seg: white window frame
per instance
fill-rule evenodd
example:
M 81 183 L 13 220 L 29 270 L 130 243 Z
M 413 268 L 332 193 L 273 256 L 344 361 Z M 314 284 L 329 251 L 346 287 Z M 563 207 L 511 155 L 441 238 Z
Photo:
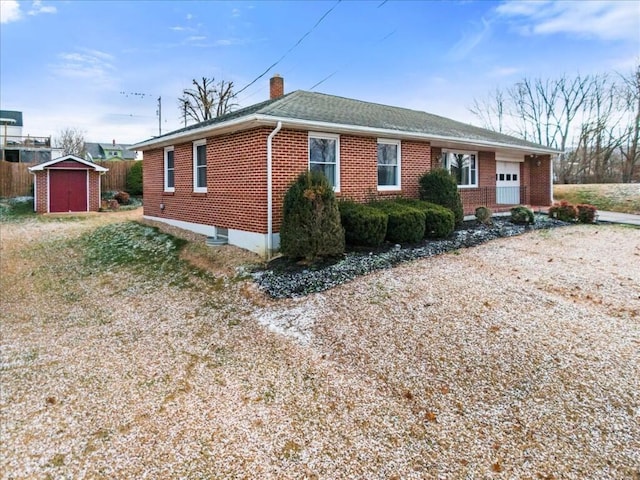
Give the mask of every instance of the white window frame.
M 396 145 L 397 149 L 397 161 L 396 165 L 397 171 L 397 181 L 395 185 L 377 185 L 377 191 L 390 191 L 401 190 L 401 156 L 402 158 L 401 149 L 401 141 L 393 139 L 377 138 L 377 144 L 385 144 Z M 376 179 L 378 175 L 378 169 L 380 165 L 377 157 Z M 377 149 L 376 154 L 377 156 Z
M 479 184 L 479 157 L 477 151 L 471 151 L 448 149 L 450 150 L 443 150 L 442 152 L 444 156 L 444 166 L 451 174 L 451 166 L 449 160 L 449 154 L 453 154 L 472 155 L 475 157 L 475 184 L 459 185 L 458 186 L 459 189 L 472 188 L 478 188 Z
M 207 193 L 207 185 L 206 187 L 207 179 L 206 172 L 207 166 L 206 143 L 206 139 L 193 142 L 192 159 L 193 157 L 193 191 L 196 193 Z M 205 171 L 205 186 L 203 187 L 197 185 L 198 173 L 198 168 L 204 168 L 197 165 L 197 148 L 203 146 L 205 147 L 205 163 L 204 167 Z
M 309 132 L 308 137 L 308 167 L 311 171 L 311 138 L 326 139 L 335 140 L 336 149 L 335 160 L 336 158 L 335 167 L 335 177 L 333 180 L 333 188 L 335 192 L 340 192 L 340 135 L 320 132 Z
M 173 146 L 169 146 L 164 148 L 163 173 L 164 192 L 175 192 L 175 150 Z M 173 151 L 173 187 L 168 186 L 168 153 Z

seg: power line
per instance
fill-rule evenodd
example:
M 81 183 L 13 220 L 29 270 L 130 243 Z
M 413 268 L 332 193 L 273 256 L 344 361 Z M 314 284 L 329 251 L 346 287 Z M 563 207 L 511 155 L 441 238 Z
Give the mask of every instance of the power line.
M 306 32 L 289 50 L 263 72 L 248 84 L 237 92 L 236 91 L 236 95 L 238 95 L 256 82 L 263 77 L 273 68 L 277 65 L 292 52 L 295 48 L 301 44 L 303 40 L 315 30 L 319 25 L 336 7 L 342 0 L 337 0 L 337 2 L 328 10 L 324 13 L 311 29 Z
M 322 79 L 312 86 L 309 90 L 312 90 L 332 77 L 337 73 L 349 65 L 353 65 L 354 61 L 347 62 L 327 76 Z M 397 29 L 395 29 L 380 39 L 376 44 L 384 41 L 396 33 Z

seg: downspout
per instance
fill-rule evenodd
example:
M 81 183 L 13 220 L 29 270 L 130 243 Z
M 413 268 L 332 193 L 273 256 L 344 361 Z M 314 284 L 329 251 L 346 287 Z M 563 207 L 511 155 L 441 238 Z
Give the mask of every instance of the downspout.
M 267 236 L 267 250 L 266 255 L 267 259 L 270 259 L 272 250 L 273 241 L 272 237 L 273 233 L 273 218 L 272 179 L 272 141 L 275 136 L 282 128 L 282 122 L 278 121 L 274 130 L 269 134 L 267 142 L 267 225 L 268 229 Z

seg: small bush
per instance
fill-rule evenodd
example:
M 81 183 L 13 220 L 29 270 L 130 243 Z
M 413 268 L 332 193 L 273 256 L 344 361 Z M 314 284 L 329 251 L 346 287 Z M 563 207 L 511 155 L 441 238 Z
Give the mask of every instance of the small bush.
M 387 214 L 388 218 L 386 240 L 396 243 L 417 243 L 424 237 L 426 221 L 425 211 L 391 200 L 372 202 L 370 206 L 379 210 Z
M 341 218 L 341 222 L 345 232 L 345 239 L 348 244 L 356 246 L 365 246 L 376 247 L 382 244 L 386 235 L 388 220 L 388 215 L 380 210 L 361 204 L 350 201 L 342 201 L 338 203 Z
M 130 169 L 127 174 L 126 181 L 126 187 L 129 193 L 134 196 L 139 196 L 143 194 L 143 161 L 135 161 L 135 162 Z
M 511 222 L 515 224 L 535 224 L 535 219 L 533 211 L 523 206 L 517 206 L 510 209 L 511 217 Z
M 110 210 L 118 210 L 120 206 L 120 203 L 115 198 L 108 201 L 108 203 L 107 208 Z
M 113 197 L 113 199 L 117 201 L 120 205 L 128 205 L 130 202 L 130 195 L 126 192 L 122 191 L 118 191 Z
M 454 214 L 456 225 L 460 225 L 464 219 L 462 203 L 456 180 L 446 169 L 435 169 L 420 176 L 419 183 L 420 198 L 425 201 L 437 204 L 445 207 L 451 210 Z
M 455 218 L 453 212 L 447 208 L 437 204 L 415 199 L 400 198 L 395 201 L 421 210 L 425 213 L 425 238 L 446 238 L 452 233 L 455 227 Z
M 575 221 L 578 215 L 578 211 L 576 207 L 568 202 L 563 200 L 559 203 L 556 203 L 550 207 L 549 212 L 549 216 L 556 219 L 567 222 L 571 222 Z
M 280 230 L 280 252 L 290 258 L 302 258 L 311 261 L 324 257 L 337 256 L 345 252 L 345 233 L 341 223 L 337 201 L 332 187 L 325 176 L 320 172 L 307 171 L 301 174 L 286 192 L 283 204 L 283 218 Z
M 475 215 L 477 222 L 484 225 L 492 225 L 492 217 L 493 213 L 491 209 L 483 206 L 476 208 Z
M 430 204 L 431 206 L 425 210 L 426 222 L 425 237 L 430 238 L 445 238 L 451 235 L 455 228 L 455 217 L 453 212 L 449 209 L 439 205 L 434 204 Z
M 577 214 L 577 218 L 580 223 L 594 223 L 595 221 L 597 209 L 595 206 L 588 204 L 576 204 Z

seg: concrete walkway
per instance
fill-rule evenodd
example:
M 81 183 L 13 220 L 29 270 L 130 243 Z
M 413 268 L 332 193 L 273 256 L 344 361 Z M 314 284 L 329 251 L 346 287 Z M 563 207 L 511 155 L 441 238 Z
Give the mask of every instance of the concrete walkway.
M 640 215 L 629 214 L 614 212 L 597 210 L 597 221 L 600 222 L 614 223 L 631 225 L 640 226 Z

